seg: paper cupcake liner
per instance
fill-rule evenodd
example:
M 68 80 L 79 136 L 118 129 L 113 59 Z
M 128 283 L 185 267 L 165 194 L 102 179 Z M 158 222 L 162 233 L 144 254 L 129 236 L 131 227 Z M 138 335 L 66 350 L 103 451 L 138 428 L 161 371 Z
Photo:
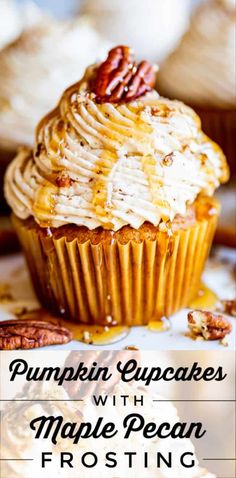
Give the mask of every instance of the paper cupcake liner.
M 231 110 L 203 108 L 194 106 L 196 113 L 200 116 L 202 123 L 202 128 L 205 133 L 212 139 L 221 146 L 225 154 L 230 166 L 231 173 L 236 175 L 236 108 Z
M 14 216 L 13 221 L 25 254 L 36 293 L 42 305 L 57 314 L 63 314 L 64 318 L 75 321 L 92 324 L 108 324 L 111 320 L 116 324 L 139 325 L 168 316 L 188 304 L 197 294 L 203 269 L 213 238 L 217 221 L 217 214 L 204 219 L 196 221 L 195 225 L 184 230 L 179 228 L 170 238 L 166 232 L 157 232 L 156 241 L 145 239 L 140 242 L 133 240 L 123 244 L 114 238 L 111 242 L 103 240 L 94 244 L 89 240 L 82 243 L 76 238 L 61 237 L 58 232 L 47 236 L 44 230 L 35 224 L 20 220 Z

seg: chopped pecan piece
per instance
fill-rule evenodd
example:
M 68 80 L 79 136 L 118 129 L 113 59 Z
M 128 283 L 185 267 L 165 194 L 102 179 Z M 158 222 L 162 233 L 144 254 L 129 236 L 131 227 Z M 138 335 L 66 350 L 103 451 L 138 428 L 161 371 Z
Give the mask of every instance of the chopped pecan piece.
M 172 165 L 173 163 L 173 159 L 174 153 L 172 152 L 168 154 L 162 159 L 162 163 L 164 166 L 168 166 L 168 167 Z
M 96 100 L 101 103 L 108 102 L 118 103 L 124 101 L 131 101 L 151 90 L 155 83 L 155 74 L 153 66 L 147 61 L 143 61 L 138 64 L 133 61 L 132 52 L 130 48 L 126 46 L 118 46 L 109 51 L 107 59 L 98 67 L 97 73 L 92 86 L 92 90 L 96 95 Z
M 67 174 L 65 173 L 61 173 L 61 174 L 57 176 L 56 181 L 56 185 L 60 188 L 70 187 L 73 183 L 73 181 L 71 177 Z
M 218 308 L 216 309 L 218 310 L 229 315 L 236 317 L 236 299 L 232 300 L 221 300 Z
M 40 156 L 40 155 L 45 149 L 44 145 L 42 144 L 44 143 L 38 143 L 38 144 L 36 148 L 35 153 L 34 153 L 36 158 Z
M 72 338 L 71 332 L 67 329 L 58 325 L 55 325 L 51 323 L 42 321 L 14 319 L 0 322 L 0 350 L 30 349 L 32 349 L 49 345 L 63 344 L 69 342 Z
M 221 315 L 218 315 L 208 311 L 195 310 L 188 313 L 188 325 L 191 332 L 194 337 L 201 336 L 206 340 L 216 340 L 223 339 L 226 335 L 230 333 L 232 329 L 230 322 Z

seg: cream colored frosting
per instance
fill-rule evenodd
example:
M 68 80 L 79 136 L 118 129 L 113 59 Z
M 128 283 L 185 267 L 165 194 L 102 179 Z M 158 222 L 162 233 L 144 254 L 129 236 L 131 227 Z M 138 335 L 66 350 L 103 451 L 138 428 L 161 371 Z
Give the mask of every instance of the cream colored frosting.
M 77 422 L 81 420 L 95 424 L 99 417 L 104 415 L 104 406 L 95 406 L 89 396 L 82 402 L 68 402 L 69 397 L 63 388 L 51 383 L 42 383 L 27 387 L 24 394 L 20 394 L 15 398 L 29 401 L 23 402 L 11 402 L 3 413 L 1 421 L 1 448 L 2 456 L 10 458 L 34 457 L 34 462 L 5 461 L 2 465 L 3 476 L 11 476 L 14 472 L 14 478 L 31 478 L 40 466 L 40 454 L 44 451 L 53 453 L 54 457 L 51 464 L 48 463 L 43 472 L 43 477 L 73 478 L 77 475 L 81 478 L 93 478 L 95 473 L 97 478 L 132 478 L 137 475 L 137 469 L 142 471 L 142 478 L 216 478 L 214 475 L 199 467 L 193 444 L 189 439 L 168 438 L 164 439 L 155 438 L 144 441 L 142 433 L 136 433 L 132 438 L 132 446 L 129 440 L 123 440 L 123 421 L 129 413 L 141 413 L 147 422 L 152 421 L 158 424 L 166 421 L 172 426 L 179 421 L 177 410 L 169 401 L 163 401 L 162 397 L 136 387 L 120 383 L 115 388 L 112 395 L 107 397 L 105 417 L 106 422 L 110 421 L 114 423 L 118 431 L 118 435 L 108 440 L 104 438 L 81 440 L 75 445 L 68 439 L 59 438 L 57 445 L 52 445 L 50 440 L 35 439 L 29 425 L 30 421 L 37 417 L 44 416 L 63 416 L 65 422 Z M 79 458 L 80 454 L 95 451 L 99 459 L 97 467 L 89 469 L 82 466 Z M 62 451 L 74 454 L 73 470 L 68 467 L 62 469 L 59 465 L 60 461 L 58 455 Z M 162 453 L 164 457 L 168 452 L 172 452 L 172 467 L 168 468 L 163 463 L 157 469 L 155 459 L 156 453 Z M 123 454 L 131 450 L 136 451 L 139 461 L 135 469 L 129 469 Z M 111 470 L 105 467 L 105 454 L 112 451 L 116 452 L 119 466 Z M 180 456 L 186 452 L 191 452 L 196 465 L 192 468 L 184 468 L 180 463 Z M 144 469 L 142 455 L 146 450 L 151 458 L 149 467 Z M 137 403 L 134 408 L 134 397 L 140 396 L 141 392 L 144 398 L 145 408 Z M 128 396 L 125 407 L 119 404 L 119 396 Z M 114 394 L 117 398 L 118 405 L 114 406 L 113 401 Z M 51 397 L 52 401 L 42 402 L 40 400 L 50 400 Z M 153 398 L 160 401 L 154 403 Z M 30 399 L 34 400 L 33 404 Z
M 39 8 L 30 0 L 25 1 L 20 5 L 15 2 L 11 0 L 0 0 L 0 49 L 4 48 L 8 44 L 14 40 L 19 36 L 23 29 L 28 27 L 32 25 L 39 20 L 42 14 Z
M 44 17 L 33 26 L 25 30 L 21 36 L 13 43 L 5 48 L 0 54 L 0 146 L 13 150 L 20 145 L 33 145 L 36 125 L 43 115 L 53 108 L 60 97 L 62 91 L 80 77 L 89 62 L 93 62 L 104 55 L 107 50 L 108 45 L 96 32 L 85 17 L 73 21 L 61 22 Z
M 105 33 L 106 37 L 115 44 L 128 44 L 137 52 L 140 57 L 155 62 L 160 61 L 173 50 L 188 26 L 189 16 L 189 0 L 127 0 L 123 1 L 117 0 L 84 0 L 82 3 L 82 10 L 92 18 L 101 34 Z
M 84 225 L 91 229 L 100 226 L 108 229 L 117 230 L 127 224 L 138 229 L 146 220 L 157 226 L 161 220 L 173 220 L 176 214 L 186 214 L 187 204 L 192 204 L 200 192 L 211 196 L 221 182 L 227 179 L 228 171 L 224 155 L 218 146 L 212 142 L 202 133 L 198 116 L 182 103 L 159 97 L 154 90 L 135 101 L 125 104 L 97 103 L 93 93 L 89 93 L 88 82 L 95 69 L 90 67 L 82 81 L 74 85 L 64 93 L 57 108 L 42 120 L 38 128 L 36 146 L 33 153 L 26 149 L 21 150 L 9 167 L 6 175 L 5 192 L 7 200 L 16 215 L 24 220 L 32 215 L 40 225 L 46 227 L 56 227 L 66 224 Z M 58 179 L 61 175 L 71 181 L 68 187 L 58 187 Z
M 161 68 L 157 80 L 157 85 L 164 93 L 192 104 L 201 105 L 210 105 L 218 107 L 236 107 L 236 95 L 235 80 L 236 76 L 235 65 L 235 40 L 236 18 L 236 8 L 234 0 L 211 0 L 199 7 L 192 20 L 189 31 L 184 36 L 179 46 L 176 50 L 164 63 Z
M 2 48 L 11 41 L 20 33 L 21 29 L 21 23 L 19 15 L 17 9 L 14 4 L 11 0 L 1 0 L 0 5 L 0 9 L 1 13 L 0 18 L 0 48 Z

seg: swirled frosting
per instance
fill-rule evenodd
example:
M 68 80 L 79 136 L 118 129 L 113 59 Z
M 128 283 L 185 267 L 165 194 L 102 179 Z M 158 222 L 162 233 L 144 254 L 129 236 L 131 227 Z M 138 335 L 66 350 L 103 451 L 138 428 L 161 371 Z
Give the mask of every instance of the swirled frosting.
M 16 215 L 24 220 L 32 215 L 40 225 L 46 227 L 56 227 L 66 224 L 84 225 L 91 229 L 101 226 L 108 229 L 117 230 L 127 224 L 138 229 L 146 220 L 157 226 L 161 220 L 173 220 L 176 214 L 185 215 L 188 205 L 194 202 L 199 193 L 212 195 L 216 187 L 228 178 L 228 170 L 225 158 L 219 147 L 205 136 L 201 129 L 200 120 L 193 110 L 179 102 L 160 97 L 154 90 L 134 101 L 120 104 L 105 103 L 97 104 L 95 96 L 89 89 L 89 84 L 97 67 L 90 67 L 82 80 L 65 91 L 56 109 L 44 118 L 38 126 L 36 146 L 33 152 L 26 149 L 21 150 L 9 167 L 6 175 L 5 192 L 7 200 Z
M 179 46 L 163 64 L 158 77 L 158 86 L 163 93 L 195 105 L 206 105 L 225 108 L 236 107 L 236 96 L 235 79 L 236 75 L 235 66 L 235 46 L 236 8 L 234 0 L 212 0 L 201 5 L 193 17 L 190 28 L 183 38 Z
M 13 150 L 20 145 L 33 145 L 36 125 L 43 115 L 53 108 L 60 97 L 62 91 L 80 77 L 83 73 L 88 61 L 93 62 L 105 54 L 108 45 L 94 29 L 85 17 L 73 21 L 63 22 L 58 22 L 42 15 L 34 25 L 26 29 L 18 39 L 0 52 L 0 146 Z

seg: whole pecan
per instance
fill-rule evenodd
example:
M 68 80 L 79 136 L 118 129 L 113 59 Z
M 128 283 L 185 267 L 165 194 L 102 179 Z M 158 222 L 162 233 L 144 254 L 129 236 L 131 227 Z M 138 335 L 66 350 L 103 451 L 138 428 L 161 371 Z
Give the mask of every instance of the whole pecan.
M 101 103 L 106 102 L 111 102 L 115 103 L 131 101 L 151 90 L 155 83 L 155 74 L 153 66 L 147 61 L 143 61 L 138 64 L 133 61 L 132 52 L 130 48 L 126 46 L 117 46 L 110 51 L 106 60 L 98 67 L 96 75 L 93 81 L 92 90 L 96 95 L 96 100 Z
M 0 350 L 30 349 L 32 349 L 49 345 L 63 344 L 69 342 L 72 338 L 71 332 L 67 329 L 58 325 L 55 325 L 51 323 L 42 321 L 14 319 L 0 322 Z
M 202 336 L 206 340 L 216 340 L 223 339 L 226 335 L 230 333 L 232 329 L 232 327 L 229 321 L 221 315 L 215 314 L 209 311 L 199 310 L 195 310 L 188 313 L 188 323 L 190 330 L 194 336 Z
M 232 316 L 236 317 L 236 299 L 232 299 L 234 300 L 221 300 L 219 305 L 217 309 L 222 312 Z

